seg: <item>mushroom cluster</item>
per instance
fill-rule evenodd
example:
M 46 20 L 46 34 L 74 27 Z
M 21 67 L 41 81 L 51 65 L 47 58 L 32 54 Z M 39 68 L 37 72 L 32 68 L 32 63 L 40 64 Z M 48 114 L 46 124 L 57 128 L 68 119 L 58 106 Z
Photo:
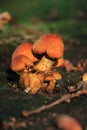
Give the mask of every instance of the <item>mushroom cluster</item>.
M 23 43 L 18 46 L 13 53 L 12 57 L 11 68 L 11 69 L 19 74 L 20 78 L 19 82 L 20 84 L 20 86 L 24 87 L 25 91 L 25 92 L 35 94 L 40 88 L 44 88 L 45 89 L 49 92 L 51 92 L 53 91 L 55 87 L 56 81 L 62 79 L 62 75 L 56 71 L 56 67 L 57 68 L 63 65 L 64 61 L 63 57 L 64 51 L 64 44 L 61 36 L 57 34 L 43 34 L 34 44 L 28 43 Z

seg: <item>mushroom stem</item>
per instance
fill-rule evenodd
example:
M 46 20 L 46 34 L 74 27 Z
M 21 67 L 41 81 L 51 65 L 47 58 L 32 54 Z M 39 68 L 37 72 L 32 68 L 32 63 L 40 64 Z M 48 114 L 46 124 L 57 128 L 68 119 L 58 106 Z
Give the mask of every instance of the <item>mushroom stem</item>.
M 43 56 L 39 63 L 38 64 L 34 66 L 34 69 L 37 71 L 41 71 L 42 72 L 47 73 L 51 70 L 53 63 L 53 61 L 49 59 L 44 56 Z
M 20 77 L 19 83 L 21 87 L 28 88 L 30 86 L 29 77 L 29 73 L 24 72 L 20 72 L 22 73 L 19 73 Z
M 50 81 L 48 86 L 47 86 L 46 90 L 51 93 L 53 90 L 55 86 L 56 82 L 55 78 L 54 80 L 52 80 Z
M 40 73 L 36 74 L 38 73 L 30 73 L 29 76 L 30 81 L 31 93 L 34 94 L 41 88 L 44 78 L 44 75 L 42 74 L 38 74 Z
M 45 78 L 45 82 L 46 80 L 47 84 L 45 83 L 44 87 L 48 92 L 52 92 L 55 87 L 57 80 L 61 80 L 62 78 L 61 74 L 59 73 L 54 69 L 55 70 L 52 70 Z

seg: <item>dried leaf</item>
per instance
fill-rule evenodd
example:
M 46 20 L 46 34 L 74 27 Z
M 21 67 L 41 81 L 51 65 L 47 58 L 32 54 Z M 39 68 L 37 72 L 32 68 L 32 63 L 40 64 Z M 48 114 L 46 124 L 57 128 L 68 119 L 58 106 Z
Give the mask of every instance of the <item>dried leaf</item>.
M 79 69 L 80 70 L 84 71 L 86 69 L 87 65 L 87 60 L 80 60 L 77 62 L 77 66 Z
M 77 66 L 74 66 L 69 60 L 65 59 L 64 62 L 63 66 L 61 67 L 66 68 L 64 69 L 68 72 L 73 71 L 81 71 L 81 72 L 85 70 L 87 66 L 87 60 L 83 61 L 85 60 L 81 60 L 77 62 Z
M 0 21 L 1 19 L 3 23 L 6 23 L 11 20 L 11 16 L 9 12 L 4 12 L 0 14 Z
M 15 130 L 19 128 L 21 129 L 22 128 L 26 128 L 27 127 L 27 123 L 23 121 L 17 121 L 16 118 L 12 117 L 8 120 L 10 121 L 3 120 L 2 122 L 2 126 L 3 130 L 9 130 L 10 129 Z
M 4 25 L 5 24 L 11 20 L 11 16 L 9 12 L 4 12 L 0 14 L 0 29 L 2 29 Z
M 73 65 L 69 60 L 65 59 L 64 62 L 63 66 L 67 72 L 74 71 L 78 71 L 78 68 Z

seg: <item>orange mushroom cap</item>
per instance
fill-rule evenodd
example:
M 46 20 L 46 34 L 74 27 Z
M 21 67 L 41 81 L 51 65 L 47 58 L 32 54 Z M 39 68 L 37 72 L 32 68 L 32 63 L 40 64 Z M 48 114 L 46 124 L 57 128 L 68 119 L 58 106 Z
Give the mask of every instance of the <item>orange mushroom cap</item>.
M 37 54 L 41 54 L 45 53 L 46 54 L 50 57 L 54 59 L 56 58 L 60 58 L 63 57 L 64 49 L 64 44 L 61 36 L 56 34 L 47 34 L 43 35 L 34 43 L 33 48 L 33 52 Z
M 16 72 L 19 72 L 25 69 L 26 66 L 33 66 L 33 64 L 31 60 L 26 56 L 22 55 L 19 55 L 15 57 L 12 59 L 11 65 L 11 69 Z
M 54 79 L 57 80 L 63 79 L 62 78 L 61 74 L 54 70 L 52 72 L 45 77 L 45 81 L 50 81 Z
M 23 55 L 28 57 L 32 62 L 38 61 L 38 59 L 33 55 L 32 50 L 32 44 L 30 43 L 23 43 L 21 44 L 17 47 L 13 53 L 12 58 L 13 58 L 19 55 Z

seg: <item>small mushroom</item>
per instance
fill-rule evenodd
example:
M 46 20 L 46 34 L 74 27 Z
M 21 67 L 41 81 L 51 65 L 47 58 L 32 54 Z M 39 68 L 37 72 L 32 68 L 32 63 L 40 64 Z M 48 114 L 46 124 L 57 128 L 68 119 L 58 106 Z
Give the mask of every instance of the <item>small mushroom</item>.
M 20 72 L 22 69 L 24 72 L 29 71 L 27 69 L 28 65 L 29 67 L 33 66 L 33 64 L 31 60 L 26 56 L 22 55 L 19 55 L 15 57 L 12 59 L 11 65 L 11 69 L 16 72 Z
M 32 43 L 28 43 L 24 42 L 26 43 L 21 43 L 15 50 L 13 53 L 12 58 L 13 58 L 19 55 L 23 55 L 28 57 L 32 62 L 35 62 L 39 60 L 33 55 L 32 48 Z
M 19 55 L 13 58 L 12 59 L 11 65 L 11 69 L 16 72 L 20 75 L 20 81 L 19 81 L 21 85 L 25 87 L 25 88 L 29 87 L 29 78 L 28 77 L 29 73 L 28 75 L 29 69 L 31 69 L 33 66 L 33 64 L 31 60 L 26 56 L 22 55 Z
M 12 56 L 12 58 L 11 69 L 16 72 L 20 75 L 20 82 L 19 80 L 20 85 L 24 87 L 25 88 L 25 92 L 27 93 L 32 92 L 30 93 L 34 94 L 40 89 L 43 82 L 44 76 L 44 74 L 40 73 L 37 74 L 37 72 L 33 70 L 34 64 L 34 63 L 38 61 L 38 59 L 33 55 L 32 50 L 32 44 L 30 43 L 23 43 L 19 45 L 15 50 Z
M 32 44 L 30 43 L 23 43 L 19 45 L 14 51 L 12 55 L 12 62 L 14 58 L 21 55 L 26 57 L 30 59 L 32 63 L 32 64 L 38 60 L 33 54 L 32 51 Z M 28 65 L 27 68 L 28 70 Z
M 45 86 L 45 87 L 48 92 L 52 92 L 55 86 L 57 80 L 61 80 L 62 78 L 61 74 L 56 71 L 57 70 L 53 70 L 45 77 L 44 81 L 49 83 L 46 85 Z
M 40 71 L 46 73 L 48 73 L 51 69 L 55 61 L 55 60 L 59 59 L 63 57 L 64 50 L 64 46 L 63 41 L 60 35 L 54 34 L 44 34 L 46 35 L 42 35 L 33 45 L 33 49 L 32 47 L 34 53 L 37 54 L 41 55 L 42 58 L 41 59 L 35 66 L 34 68 L 36 71 Z

